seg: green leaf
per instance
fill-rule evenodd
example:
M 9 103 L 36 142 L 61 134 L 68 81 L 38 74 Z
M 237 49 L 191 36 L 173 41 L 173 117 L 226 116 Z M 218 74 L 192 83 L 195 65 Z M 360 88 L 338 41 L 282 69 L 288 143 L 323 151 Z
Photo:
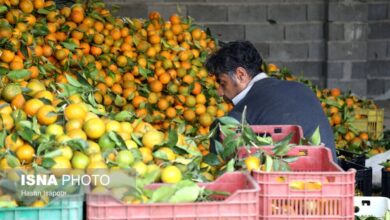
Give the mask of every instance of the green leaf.
M 290 149 L 291 146 L 288 144 L 290 141 L 293 135 L 293 133 L 290 133 L 290 134 L 279 142 L 276 143 L 274 148 L 272 150 L 276 156 L 282 156 L 286 154 Z
M 235 161 L 236 160 L 232 159 L 227 163 L 227 170 L 226 168 L 227 172 L 232 172 L 236 169 L 234 167 L 235 165 Z
M 73 149 L 71 150 L 83 151 L 81 152 L 86 152 L 86 149 L 87 151 L 89 145 L 88 142 L 82 139 L 78 138 L 79 139 L 72 139 L 68 141 L 67 141 L 64 143 Z
M 207 154 L 203 159 L 203 162 L 212 166 L 218 166 L 222 163 L 219 160 L 217 155 L 212 153 Z
M 320 145 L 321 143 L 321 137 L 319 127 L 319 125 L 315 130 L 311 137 L 310 138 L 310 142 L 314 145 Z
M 342 108 L 341 107 L 337 101 L 333 100 L 325 100 L 325 103 L 328 105 L 333 106 L 338 108 Z
M 161 186 L 156 190 L 154 191 L 152 196 L 150 200 L 151 203 L 168 202 L 169 200 L 174 194 L 176 190 L 171 186 Z
M 284 161 L 288 163 L 291 163 L 296 161 L 301 157 L 299 156 L 287 156 L 289 157 L 284 157 L 283 160 Z
M 167 156 L 166 152 L 162 151 L 158 151 L 160 150 L 157 151 L 153 153 L 153 157 L 156 158 L 164 160 L 168 160 L 168 154 Z
M 143 145 L 139 138 L 133 133 L 131 134 L 132 140 L 136 142 L 138 146 L 142 146 Z
M 122 111 L 118 113 L 114 116 L 114 120 L 119 121 L 130 121 L 136 116 L 132 113 L 128 111 Z
M 108 134 L 109 138 L 113 141 L 114 141 L 116 146 L 117 146 L 121 149 L 127 149 L 126 145 L 124 141 L 121 136 L 116 133 L 117 132 L 111 131 Z
M 7 162 L 11 168 L 14 168 L 20 166 L 20 163 L 18 159 L 14 156 L 10 154 L 7 154 L 5 157 L 7 161 Z
M 75 79 L 67 74 L 65 75 L 67 80 L 70 85 L 77 87 L 82 87 L 81 83 L 80 83 Z
M 236 132 L 233 130 L 228 126 L 220 126 L 220 129 L 222 133 L 225 137 L 225 138 L 227 137 L 234 136 L 232 137 L 236 136 Z
M 6 131 L 7 130 L 3 129 L 0 134 L 0 148 L 3 148 L 5 145 L 5 139 L 7 135 Z
M 30 143 L 32 143 L 33 139 L 34 132 L 31 128 L 25 127 L 23 127 L 22 130 L 19 130 L 17 131 L 18 135 L 22 137 L 22 138 Z
M 265 170 L 266 172 L 270 172 L 272 170 L 273 164 L 273 160 L 271 156 L 267 155 L 264 156 L 266 156 L 265 163 Z
M 77 44 L 73 43 L 75 42 L 69 41 L 66 41 L 59 43 L 66 48 L 72 51 L 73 51 L 78 47 Z
M 20 70 L 16 70 L 10 71 L 7 75 L 7 77 L 13 80 L 23 79 L 30 76 L 31 75 L 31 71 L 26 69 L 22 69 Z
M 5 5 L 1 5 L 3 6 L 0 6 L 0 14 L 1 14 L 7 11 L 8 9 Z
M 165 144 L 169 147 L 172 147 L 176 146 L 177 142 L 178 142 L 178 138 L 177 131 L 173 130 L 169 130 L 168 133 L 168 142 Z
M 42 163 L 42 167 L 46 168 L 50 168 L 56 164 L 57 163 L 53 160 L 55 159 L 49 158 L 43 158 Z
M 180 203 L 191 202 L 195 202 L 199 196 L 201 189 L 199 186 L 195 185 L 191 186 L 188 186 L 181 188 L 178 190 L 176 192 L 169 200 L 170 203 Z
M 50 11 L 44 8 L 42 8 L 38 10 L 37 13 L 40 14 L 46 15 L 50 13 Z
M 218 119 L 222 124 L 229 125 L 238 125 L 241 123 L 238 120 L 232 117 L 228 116 L 223 116 L 225 117 L 222 117 Z

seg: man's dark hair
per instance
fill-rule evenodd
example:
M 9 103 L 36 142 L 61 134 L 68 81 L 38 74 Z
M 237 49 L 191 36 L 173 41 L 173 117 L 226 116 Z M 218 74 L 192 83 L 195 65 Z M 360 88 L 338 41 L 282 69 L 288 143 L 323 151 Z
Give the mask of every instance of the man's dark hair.
M 208 58 L 205 65 L 209 73 L 216 75 L 225 74 L 230 74 L 235 71 L 239 67 L 245 68 L 248 73 L 252 78 L 256 75 L 261 71 L 262 59 L 259 53 L 253 45 L 253 44 L 248 41 L 234 41 L 225 44 Z

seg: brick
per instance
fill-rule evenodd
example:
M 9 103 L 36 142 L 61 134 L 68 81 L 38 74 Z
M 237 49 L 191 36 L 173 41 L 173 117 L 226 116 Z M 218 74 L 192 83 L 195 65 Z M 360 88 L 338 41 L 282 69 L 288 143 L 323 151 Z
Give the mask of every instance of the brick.
M 389 77 L 390 75 L 390 61 L 369 61 L 368 64 L 368 75 L 372 78 L 385 77 Z
M 386 39 L 390 38 L 390 22 L 386 21 L 388 22 L 384 22 L 370 23 L 368 27 L 369 29 L 368 39 Z
M 339 79 L 343 78 L 344 72 L 344 62 L 328 62 L 327 65 L 327 78 L 332 79 Z
M 367 95 L 379 95 L 384 93 L 385 91 L 385 81 L 380 79 L 369 79 L 368 82 L 368 88 Z
M 263 59 L 264 61 L 264 59 L 268 59 L 270 54 L 269 55 L 269 51 L 270 49 L 269 44 L 265 43 L 254 43 L 254 45 L 260 54 Z
M 368 7 L 368 19 L 371 20 L 383 20 L 387 18 L 388 8 L 388 4 L 369 4 Z
M 148 4 L 148 14 L 153 11 L 156 11 L 160 13 L 163 19 L 168 20 L 171 15 L 174 14 L 174 13 L 183 15 L 187 15 L 186 6 L 184 5 L 180 5 L 154 4 Z
M 367 56 L 367 44 L 364 42 L 332 42 L 328 43 L 328 59 L 331 60 L 365 60 Z
M 233 5 L 228 7 L 228 21 L 233 22 L 257 22 L 266 21 L 267 9 L 267 7 L 263 5 L 245 5 L 241 6 Z
M 205 26 L 210 28 L 210 30 L 213 35 L 214 36 L 218 37 L 219 40 L 226 41 L 243 40 L 245 39 L 244 34 L 244 26 L 242 25 L 222 24 L 207 24 L 209 25 L 205 25 Z
M 325 57 L 325 47 L 324 42 L 320 42 L 316 43 L 315 42 L 311 42 L 309 45 L 309 51 L 308 58 L 310 59 L 314 59 L 323 60 Z
M 324 4 L 310 4 L 308 5 L 307 14 L 307 20 L 312 21 L 323 21 L 325 18 L 325 10 L 326 9 Z
M 352 79 L 366 79 L 367 77 L 367 66 L 368 68 L 367 62 L 353 62 L 352 65 Z
M 282 22 L 301 21 L 305 21 L 306 19 L 306 5 L 298 4 L 292 4 L 290 5 L 270 5 L 268 8 L 268 19 L 270 19 L 274 20 L 278 22 Z
M 319 62 L 315 61 L 312 62 L 308 61 L 297 61 L 295 62 L 281 62 L 281 66 L 285 66 L 286 67 L 290 70 L 296 75 L 298 76 L 302 75 L 306 78 L 311 78 L 309 77 L 321 79 L 323 72 L 323 62 Z
M 126 4 L 116 5 L 120 7 L 118 7 L 118 11 L 113 15 L 121 17 L 141 18 L 147 18 L 148 14 L 148 9 L 146 4 L 144 3 L 135 3 L 133 4 Z M 115 4 L 110 4 L 113 5 Z
M 240 0 L 240 3 L 282 3 L 286 1 L 284 0 L 259 0 L 261 1 L 257 0 Z M 206 2 L 217 3 L 237 3 L 237 0 L 206 0 Z
M 316 40 L 323 39 L 324 37 L 324 28 L 323 24 L 295 24 L 291 25 L 286 25 L 286 40 Z
M 330 3 L 329 6 L 329 20 L 332 21 L 366 21 L 368 16 L 367 14 L 368 8 L 367 4 L 353 2 L 355 3 L 346 4 L 338 3 Z
M 271 44 L 270 45 L 270 59 L 285 61 L 296 59 L 306 59 L 308 56 L 308 44 L 304 43 L 273 43 Z
M 386 58 L 387 54 L 387 41 L 368 41 L 368 44 L 367 49 L 368 47 L 367 58 L 370 60 L 372 60 Z
M 246 25 L 245 28 L 245 35 L 247 40 L 256 42 L 269 41 L 276 41 L 283 40 L 284 36 L 284 29 L 283 25 L 277 24 L 265 24 L 263 25 Z
M 327 82 L 327 87 L 330 88 L 340 88 L 343 92 L 347 92 L 351 91 L 354 94 L 361 96 L 366 96 L 367 92 L 367 80 L 360 80 L 362 79 L 356 80 L 350 80 L 344 81 L 346 80 L 332 79 L 328 79 Z
M 366 40 L 367 38 L 367 24 L 346 23 L 344 26 L 344 36 L 345 40 L 349 41 L 358 40 Z
M 328 39 L 332 41 L 333 40 L 344 40 L 344 24 L 339 24 L 329 23 L 328 26 Z
M 214 22 L 227 21 L 227 6 L 219 5 L 188 5 L 187 8 L 188 15 L 194 18 L 198 22 Z

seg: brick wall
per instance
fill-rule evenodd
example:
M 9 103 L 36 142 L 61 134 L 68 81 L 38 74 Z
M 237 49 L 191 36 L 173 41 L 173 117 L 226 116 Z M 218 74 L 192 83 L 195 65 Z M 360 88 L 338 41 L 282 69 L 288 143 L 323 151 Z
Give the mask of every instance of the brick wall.
M 372 0 L 366 1 L 354 0 L 216 0 L 112 0 L 106 2 L 111 5 L 115 4 L 120 6 L 117 15 L 124 16 L 146 18 L 150 11 L 159 11 L 166 20 L 171 14 L 179 11 L 181 15 L 194 17 L 197 23 L 209 27 L 213 34 L 223 41 L 240 40 L 246 39 L 254 43 L 266 61 L 288 67 L 297 75 L 302 74 L 322 87 L 340 87 L 345 91 L 350 90 L 358 95 L 372 97 L 382 94 L 390 89 L 390 0 Z

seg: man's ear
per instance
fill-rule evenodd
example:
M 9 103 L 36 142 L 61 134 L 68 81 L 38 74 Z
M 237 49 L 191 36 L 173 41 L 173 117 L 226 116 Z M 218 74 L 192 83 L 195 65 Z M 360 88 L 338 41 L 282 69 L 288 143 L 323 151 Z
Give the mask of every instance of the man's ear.
M 250 78 L 248 73 L 245 68 L 241 67 L 237 67 L 235 73 L 236 71 L 236 76 L 239 82 L 242 83 L 246 83 L 250 81 Z

